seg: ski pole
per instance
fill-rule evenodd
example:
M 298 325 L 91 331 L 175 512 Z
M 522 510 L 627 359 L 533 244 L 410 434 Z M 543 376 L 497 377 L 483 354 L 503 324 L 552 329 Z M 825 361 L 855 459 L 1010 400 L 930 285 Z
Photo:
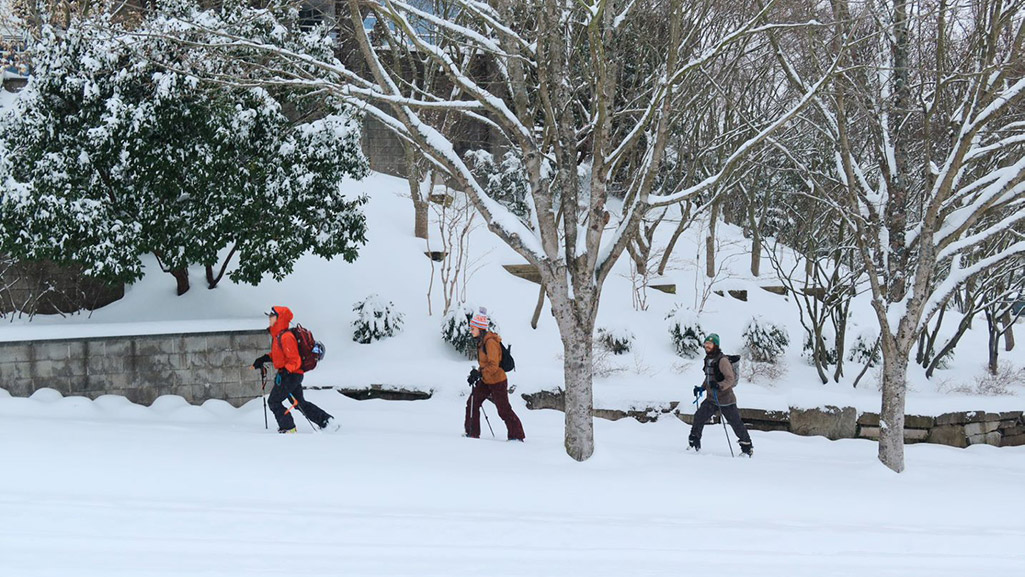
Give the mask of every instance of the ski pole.
M 318 431 L 320 428 L 316 427 L 305 413 L 300 406 L 299 411 L 304 417 L 310 425 L 314 432 Z M 292 394 L 289 394 L 289 397 L 293 400 L 293 405 L 289 410 L 290 412 L 292 408 L 296 408 L 298 406 L 298 402 Z
M 264 414 L 265 420 L 265 430 L 269 429 L 268 418 L 268 411 L 265 387 L 266 387 L 266 379 L 267 371 L 265 367 L 261 365 L 260 369 L 262 386 L 261 387 L 261 397 L 263 401 Z
M 719 413 L 724 429 L 724 433 L 726 434 L 727 442 L 729 448 L 731 453 L 731 457 L 736 457 L 732 449 L 732 442 L 729 436 L 728 431 L 726 427 L 725 416 L 722 410 L 722 406 L 718 403 L 717 392 L 713 387 L 712 391 L 714 399 L 716 405 L 719 409 Z
M 484 409 L 483 405 L 481 405 L 480 410 L 481 408 L 481 412 L 485 419 L 487 423 L 493 437 L 494 439 L 495 435 L 493 429 L 488 418 Z

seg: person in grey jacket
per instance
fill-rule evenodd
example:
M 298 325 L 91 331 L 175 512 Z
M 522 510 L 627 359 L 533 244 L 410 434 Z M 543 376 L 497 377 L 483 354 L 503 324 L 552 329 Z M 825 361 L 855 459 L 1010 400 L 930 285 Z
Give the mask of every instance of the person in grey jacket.
M 719 411 L 733 429 L 738 438 L 741 451 L 749 457 L 753 455 L 753 447 L 750 436 L 743 422 L 737 407 L 737 399 L 734 391 L 737 381 L 732 365 L 726 355 L 720 349 L 720 337 L 714 333 L 707 336 L 704 342 L 706 353 L 704 361 L 704 383 L 694 388 L 694 394 L 698 397 L 703 387 L 708 394 L 695 413 L 689 437 L 689 446 L 699 452 L 703 427 L 715 412 Z

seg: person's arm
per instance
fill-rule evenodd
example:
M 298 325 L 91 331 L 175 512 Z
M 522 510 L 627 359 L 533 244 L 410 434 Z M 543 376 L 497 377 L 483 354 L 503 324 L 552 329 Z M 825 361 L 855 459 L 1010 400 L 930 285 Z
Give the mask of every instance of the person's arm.
M 285 370 L 291 373 L 299 372 L 301 367 L 301 358 L 298 351 L 297 341 L 295 336 L 290 331 L 286 331 L 281 337 L 280 343 L 285 359 Z
M 493 384 L 498 383 L 505 379 L 504 373 L 499 366 L 501 358 L 501 347 L 498 339 L 490 338 L 485 341 L 483 349 L 483 354 L 480 360 L 480 370 L 485 384 Z
M 732 365 L 727 357 L 724 354 L 720 359 L 719 364 L 719 368 L 724 378 L 719 383 L 719 388 L 722 390 L 727 390 L 736 386 L 737 380 Z

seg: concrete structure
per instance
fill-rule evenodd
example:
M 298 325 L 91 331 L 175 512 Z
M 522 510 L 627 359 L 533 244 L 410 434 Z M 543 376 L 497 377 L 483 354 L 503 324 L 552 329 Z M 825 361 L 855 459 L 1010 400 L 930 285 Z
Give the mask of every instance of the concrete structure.
M 208 399 L 222 399 L 237 407 L 262 394 L 259 373 L 251 369 L 252 360 L 269 351 L 269 338 L 265 329 L 221 332 L 46 340 L 26 342 L 0 342 L 0 386 L 15 396 L 29 396 L 40 388 L 52 388 L 66 395 L 78 395 L 93 398 L 106 394 L 123 395 L 132 402 L 149 405 L 160 395 L 179 395 L 189 402 L 199 404 Z

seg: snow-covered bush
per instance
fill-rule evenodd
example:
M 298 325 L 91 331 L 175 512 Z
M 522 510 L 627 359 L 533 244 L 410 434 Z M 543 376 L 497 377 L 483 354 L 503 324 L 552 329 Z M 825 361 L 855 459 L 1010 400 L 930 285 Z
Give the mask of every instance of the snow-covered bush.
M 849 350 L 847 360 L 863 366 L 866 365 L 873 367 L 879 363 L 880 359 L 879 339 L 877 333 L 870 331 L 866 331 L 857 334 Z
M 687 358 L 695 358 L 703 354 L 703 342 L 705 331 L 700 324 L 697 316 L 693 311 L 677 306 L 666 317 L 669 322 L 669 332 L 674 345 L 675 352 L 680 356 Z
M 443 340 L 451 345 L 460 353 L 471 359 L 477 359 L 477 345 L 470 331 L 469 321 L 479 308 L 465 303 L 460 306 L 453 306 L 447 314 L 442 318 L 442 328 L 441 332 Z M 498 327 L 489 314 L 489 331 L 498 333 Z
M 366 344 L 392 336 L 401 331 L 403 324 L 403 314 L 395 310 L 393 302 L 385 302 L 376 294 L 370 296 L 354 305 L 353 310 L 357 313 L 357 317 L 353 322 L 353 340 L 362 344 Z
M 749 322 L 743 333 L 744 348 L 749 358 L 753 361 L 765 363 L 776 363 L 789 344 L 789 336 L 785 328 L 755 315 Z
M 634 334 L 629 330 L 621 327 L 617 328 L 608 328 L 604 327 L 598 329 L 596 333 L 596 341 L 609 352 L 618 355 L 623 354 L 630 351 L 636 338 Z
M 529 214 L 529 206 L 527 202 L 528 183 L 526 177 L 526 171 L 520 158 L 512 151 L 507 152 L 498 162 L 491 153 L 484 150 L 471 150 L 466 153 L 466 160 L 475 178 L 487 192 L 489 196 L 505 206 L 512 212 L 523 219 L 527 219 Z

